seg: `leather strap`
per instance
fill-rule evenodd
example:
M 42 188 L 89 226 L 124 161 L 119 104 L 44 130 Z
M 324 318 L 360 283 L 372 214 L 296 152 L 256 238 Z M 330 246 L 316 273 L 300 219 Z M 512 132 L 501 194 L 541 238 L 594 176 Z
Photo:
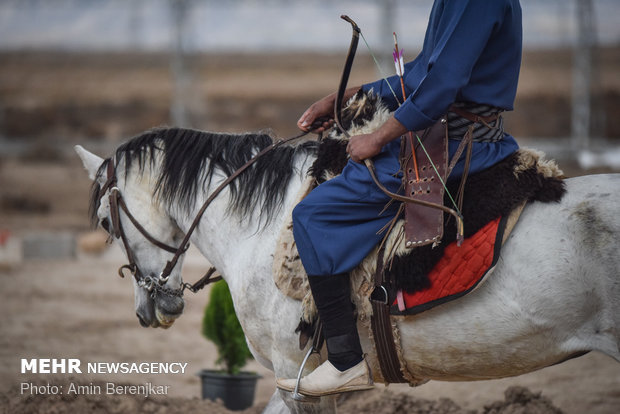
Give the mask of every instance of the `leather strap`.
M 389 295 L 383 285 L 384 279 L 384 271 L 383 258 L 385 249 L 381 248 L 378 255 L 375 277 L 375 289 L 371 297 L 371 304 L 373 309 L 373 313 L 371 319 L 371 326 L 377 352 L 377 356 L 383 377 L 386 383 L 404 383 L 408 382 L 404 377 L 400 367 L 400 360 L 396 351 L 392 325 L 391 321 Z
M 176 249 L 173 257 L 166 265 L 162 271 L 160 278 L 165 279 L 172 271 L 176 265 L 181 255 L 186 251 L 189 244 L 189 240 L 200 221 L 206 209 L 225 187 L 226 187 L 260 158 L 269 152 L 282 145 L 291 141 L 300 138 L 308 133 L 304 132 L 295 136 L 285 139 L 280 139 L 266 147 L 259 152 L 238 169 L 218 186 L 210 195 L 199 210 L 195 217 L 178 249 Z
M 126 204 L 123 200 L 120 191 L 116 186 L 117 182 L 116 173 L 116 162 L 114 158 L 110 159 L 107 166 L 107 180 L 98 192 L 102 195 L 109 190 L 109 198 L 112 226 L 112 235 L 121 239 L 126 251 L 129 264 L 121 266 L 118 272 L 120 277 L 124 277 L 123 269 L 129 269 L 133 276 L 138 282 L 142 279 L 142 275 L 135 261 L 133 252 L 130 247 L 120 219 L 120 208 L 124 211 L 132 223 L 149 242 L 162 249 L 175 254 L 173 258 L 167 262 L 158 279 L 159 284 L 165 283 L 180 258 L 189 248 L 189 240 L 193 232 L 199 223 L 206 209 L 223 189 L 260 158 L 277 147 L 306 135 L 307 131 L 286 139 L 280 139 L 261 150 L 219 185 L 204 203 L 192 223 L 179 247 L 173 247 L 165 244 L 152 237 L 130 212 Z M 220 280 L 222 276 L 212 277 L 216 268 L 212 268 L 202 278 L 192 285 L 187 283 L 183 284 L 183 289 L 187 288 L 191 291 L 195 292 L 210 283 Z M 312 125 L 311 130 L 318 128 L 323 121 L 318 120 Z
M 474 123 L 481 123 L 490 128 L 494 128 L 487 124 L 498 119 L 501 114 L 497 113 L 487 116 L 481 116 L 465 110 L 455 105 L 451 105 L 448 111 L 455 113 L 461 117 L 466 119 Z
M 176 253 L 178 248 L 171 246 L 159 241 L 152 236 L 148 232 L 136 219 L 130 212 L 126 204 L 120 194 L 119 190 L 115 190 L 110 193 L 110 199 L 114 201 L 115 206 L 113 210 L 119 211 L 119 208 L 123 210 L 131 222 L 142 235 L 151 243 L 159 248 L 172 253 Z M 120 226 L 120 220 L 121 219 L 117 218 L 118 224 L 113 224 Z M 115 217 L 119 217 L 118 212 Z M 112 208 L 112 202 L 111 205 Z

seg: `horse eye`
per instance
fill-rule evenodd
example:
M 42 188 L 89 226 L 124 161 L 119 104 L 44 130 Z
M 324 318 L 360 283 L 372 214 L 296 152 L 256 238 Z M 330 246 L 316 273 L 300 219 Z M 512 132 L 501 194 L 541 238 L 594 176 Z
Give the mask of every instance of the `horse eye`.
M 101 223 L 102 228 L 107 232 L 110 233 L 110 227 L 109 222 L 107 218 L 103 218 L 105 219 L 102 219 L 100 225 Z

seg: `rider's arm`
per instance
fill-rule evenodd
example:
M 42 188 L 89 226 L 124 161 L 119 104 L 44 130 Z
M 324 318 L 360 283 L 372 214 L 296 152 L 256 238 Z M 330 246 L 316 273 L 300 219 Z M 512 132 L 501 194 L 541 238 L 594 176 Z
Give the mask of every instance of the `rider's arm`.
M 431 15 L 431 21 L 437 20 L 437 26 L 430 28 L 430 34 L 425 40 L 423 53 L 424 71 L 423 75 L 414 70 L 405 74 L 404 82 L 412 90 L 404 104 L 395 111 L 395 118 L 410 130 L 420 130 L 430 126 L 439 119 L 458 98 L 462 88 L 468 85 L 473 71 L 495 30 L 501 26 L 507 15 L 511 1 L 460 0 L 442 2 L 442 7 L 434 9 L 432 13 L 439 13 L 435 19 Z M 501 65 L 499 58 L 495 63 L 490 62 L 485 69 L 486 72 L 495 74 L 502 73 L 502 68 L 490 67 L 494 64 Z M 494 81 L 488 78 L 486 83 Z

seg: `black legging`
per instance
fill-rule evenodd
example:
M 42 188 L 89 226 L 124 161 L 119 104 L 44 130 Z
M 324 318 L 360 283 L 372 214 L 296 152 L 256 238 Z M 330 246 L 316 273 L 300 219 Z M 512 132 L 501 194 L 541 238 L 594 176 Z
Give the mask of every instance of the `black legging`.
M 344 371 L 356 365 L 363 360 L 363 356 L 356 324 L 355 308 L 350 298 L 350 282 L 348 273 L 324 276 L 309 276 L 309 282 L 315 303 L 322 323 L 328 351 L 328 359 L 339 371 Z

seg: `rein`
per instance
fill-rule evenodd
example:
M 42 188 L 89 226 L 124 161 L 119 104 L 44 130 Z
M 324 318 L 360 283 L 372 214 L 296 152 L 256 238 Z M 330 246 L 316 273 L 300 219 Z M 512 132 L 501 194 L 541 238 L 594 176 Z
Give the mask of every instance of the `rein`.
M 212 277 L 216 271 L 215 267 L 211 267 L 204 276 L 194 283 L 182 283 L 179 289 L 171 289 L 164 286 L 167 282 L 172 271 L 177 264 L 180 257 L 189 249 L 191 236 L 198 225 L 207 208 L 219 194 L 226 187 L 259 159 L 276 148 L 282 145 L 305 136 L 309 132 L 303 132 L 297 135 L 284 139 L 279 139 L 261 150 L 222 182 L 211 194 L 203 204 L 186 233 L 184 238 L 178 247 L 170 246 L 154 238 L 137 220 L 130 212 L 117 185 L 116 169 L 114 158 L 107 164 L 107 180 L 100 190 L 101 195 L 110 190 L 109 199 L 112 229 L 106 228 L 113 237 L 120 238 L 124 246 L 129 263 L 121 266 L 118 271 L 119 277 L 125 277 L 124 270 L 129 270 L 139 286 L 143 287 L 149 291 L 153 297 L 159 292 L 169 295 L 182 296 L 185 288 L 194 293 L 211 283 L 221 280 L 221 276 Z M 124 212 L 137 230 L 152 244 L 161 249 L 174 254 L 173 258 L 168 261 L 158 277 L 144 276 L 136 264 L 134 253 L 129 244 L 120 219 L 120 209 Z M 318 119 L 313 125 L 311 130 L 320 127 L 323 121 Z
M 158 279 L 159 283 L 165 283 L 168 279 L 170 274 L 176 265 L 180 257 L 189 247 L 189 240 L 193 232 L 198 225 L 206 209 L 223 189 L 229 185 L 233 181 L 260 158 L 281 145 L 305 136 L 309 132 L 303 132 L 292 137 L 284 139 L 279 139 L 263 149 L 255 155 L 220 184 L 211 194 L 203 204 L 198 212 L 179 247 L 171 260 L 167 262 Z M 215 268 L 211 268 L 204 277 L 193 285 L 183 285 L 184 289 L 186 287 L 194 293 L 208 284 L 221 279 L 221 275 L 215 278 L 211 278 L 206 276 L 215 272 Z

